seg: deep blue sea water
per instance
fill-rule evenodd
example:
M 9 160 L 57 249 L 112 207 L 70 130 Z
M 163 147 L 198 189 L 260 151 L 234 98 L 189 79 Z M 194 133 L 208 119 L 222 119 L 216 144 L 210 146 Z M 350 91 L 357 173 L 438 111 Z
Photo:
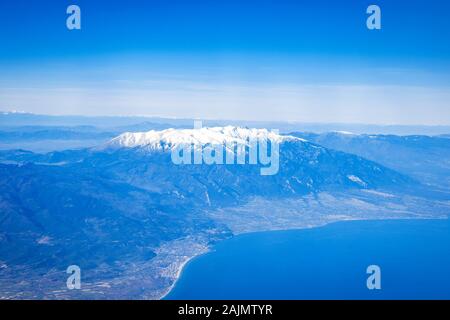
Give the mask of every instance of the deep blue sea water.
M 385 220 L 381 221 L 352 221 L 340 222 L 317 228 L 301 230 L 265 232 L 241 235 L 217 244 L 211 252 L 196 258 L 187 264 L 174 288 L 165 299 L 365 299 L 450 299 L 450 220 Z M 381 267 L 381 290 L 368 290 L 366 284 L 367 276 L 366 267 L 374 264 Z

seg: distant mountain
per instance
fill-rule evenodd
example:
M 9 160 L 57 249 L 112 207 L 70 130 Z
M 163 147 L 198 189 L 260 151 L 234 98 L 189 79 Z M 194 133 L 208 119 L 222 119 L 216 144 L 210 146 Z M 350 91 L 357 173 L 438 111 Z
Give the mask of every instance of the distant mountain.
M 70 149 L 79 149 L 86 148 L 102 144 L 125 131 L 158 130 L 166 129 L 172 127 L 178 128 L 178 126 L 172 126 L 168 124 L 162 123 L 143 122 L 130 125 L 99 127 L 88 125 L 62 126 L 56 125 L 32 125 L 20 126 L 14 125 L 8 121 L 8 125 L 0 126 L 0 150 L 9 150 L 18 148 L 36 152 L 44 153 L 54 151 Z
M 65 115 L 48 115 L 19 112 L 0 112 L 0 128 L 5 127 L 32 126 L 85 126 L 87 125 L 105 129 L 114 127 L 118 129 L 123 128 L 120 132 L 131 131 L 137 131 L 160 130 L 170 128 L 187 128 L 191 127 L 194 119 L 189 119 L 167 118 L 148 116 L 87 116 Z M 383 134 L 406 135 L 437 135 L 450 133 L 450 126 L 440 125 L 386 125 L 364 124 L 342 123 L 307 123 L 292 121 L 259 121 L 237 120 L 224 119 L 224 120 L 203 119 L 203 123 L 210 127 L 231 125 L 239 127 L 246 127 L 279 129 L 279 131 L 285 133 L 297 131 L 306 132 L 323 133 L 333 131 L 347 131 L 362 134 Z
M 384 135 L 354 134 L 343 132 L 330 132 L 321 134 L 309 133 L 291 133 L 293 135 L 321 145 L 325 147 L 357 155 L 376 162 L 393 169 L 413 177 L 423 182 L 448 189 L 450 186 L 450 139 L 444 136 L 424 136 L 418 135 L 406 136 Z
M 0 127 L 34 126 L 67 126 L 71 127 L 76 126 L 92 126 L 100 128 L 123 127 L 134 126 L 132 125 L 143 123 L 164 124 L 168 124 L 171 126 L 177 126 L 181 125 L 190 126 L 193 120 L 141 116 L 92 116 L 70 115 L 53 115 L 37 114 L 21 112 L 0 112 Z
M 0 131 L 0 138 L 3 143 L 11 143 L 21 141 L 30 141 L 53 140 L 66 140 L 105 139 L 109 139 L 118 133 L 115 132 L 99 131 L 93 127 L 27 127 L 11 128 L 6 128 L 2 131 Z

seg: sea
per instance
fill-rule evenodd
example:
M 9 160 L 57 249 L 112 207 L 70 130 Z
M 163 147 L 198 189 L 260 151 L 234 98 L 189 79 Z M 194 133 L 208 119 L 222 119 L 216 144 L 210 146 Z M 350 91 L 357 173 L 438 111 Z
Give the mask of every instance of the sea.
M 259 232 L 240 235 L 216 244 L 210 252 L 192 259 L 184 268 L 174 287 L 165 299 L 308 299 L 450 299 L 450 220 L 409 220 L 398 220 L 341 221 L 320 227 L 296 230 Z M 379 267 L 375 281 L 373 271 L 367 270 L 370 265 Z M 379 288 L 373 288 L 374 280 Z

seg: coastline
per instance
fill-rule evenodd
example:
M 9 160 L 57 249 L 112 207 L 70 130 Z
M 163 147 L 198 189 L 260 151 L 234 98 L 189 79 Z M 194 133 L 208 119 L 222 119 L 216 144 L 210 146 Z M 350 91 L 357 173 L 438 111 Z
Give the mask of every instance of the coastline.
M 352 222 L 361 222 L 368 221 L 366 222 L 383 221 L 395 221 L 418 220 L 449 220 L 450 216 L 438 216 L 431 218 L 422 218 L 424 217 L 416 218 L 409 217 L 407 218 L 397 218 L 399 217 L 376 219 L 347 219 L 332 221 L 322 224 L 318 224 L 313 226 L 309 225 L 299 228 L 293 228 L 266 230 L 262 231 L 258 230 L 251 232 L 247 232 L 235 234 L 230 238 L 226 239 L 227 240 L 241 236 L 250 234 L 254 234 L 272 232 L 295 231 L 299 231 L 317 228 L 322 228 L 331 225 L 339 223 Z M 173 289 L 177 284 L 187 264 L 196 258 L 212 251 L 212 247 L 208 247 L 207 250 L 201 253 L 188 257 L 182 262 L 177 266 L 177 271 L 175 275 L 175 279 L 173 283 L 167 289 L 164 293 L 158 300 L 163 300 L 170 294 Z
M 189 279 L 187 282 L 183 281 L 179 290 L 176 290 L 171 298 L 171 299 L 175 300 L 182 299 L 194 300 L 199 299 L 203 299 L 210 296 L 204 294 L 202 290 L 210 290 L 204 292 L 210 292 L 212 299 L 225 299 L 222 297 L 226 297 L 233 299 L 235 299 L 232 293 L 231 294 L 232 290 L 228 292 L 228 288 L 234 288 L 239 287 L 239 282 L 234 283 L 234 277 L 236 277 L 236 274 L 225 273 L 225 270 L 227 270 L 227 263 L 222 264 L 220 259 L 224 258 L 229 257 L 230 250 L 236 251 L 237 257 L 243 258 L 244 264 L 243 262 L 244 268 L 251 268 L 252 261 L 261 261 L 257 259 L 255 260 L 248 259 L 249 255 L 247 249 L 242 250 L 238 248 L 245 248 L 244 244 L 250 244 L 250 247 L 254 247 L 264 245 L 264 243 L 269 243 L 269 248 L 274 238 L 276 239 L 285 237 L 289 237 L 294 236 L 292 239 L 299 238 L 298 234 L 289 232 L 292 231 L 298 231 L 302 232 L 308 229 L 292 229 L 288 230 L 278 230 L 279 232 L 288 231 L 288 233 L 284 234 L 282 233 L 274 236 L 270 234 L 271 232 L 267 231 L 263 232 L 257 232 L 254 234 L 267 234 L 265 235 L 256 235 L 256 237 L 247 237 L 251 233 L 239 235 L 245 237 L 243 242 L 241 241 L 236 241 L 236 236 L 227 240 L 235 239 L 221 248 L 217 248 L 218 256 L 212 258 L 212 260 L 202 259 L 196 263 L 189 267 L 189 271 L 185 274 L 180 273 L 180 276 L 184 276 Z M 420 242 L 420 239 L 416 237 L 414 238 L 403 238 L 405 239 L 398 238 L 398 230 L 404 230 L 400 232 L 404 232 L 406 229 L 406 235 L 411 234 L 417 233 L 417 230 L 422 230 L 422 226 L 427 226 L 424 230 L 428 230 L 428 234 L 431 235 L 428 226 L 436 226 L 436 222 L 439 222 L 438 227 L 445 226 L 446 230 L 448 230 L 448 222 L 449 218 L 425 219 L 366 219 L 362 220 L 354 221 L 353 222 L 357 223 L 356 227 L 351 227 L 347 226 L 346 221 L 339 221 L 339 223 L 332 223 L 328 225 L 339 225 L 341 226 L 332 227 L 332 237 L 341 237 L 339 232 L 338 234 L 335 233 L 339 230 L 343 232 L 341 233 L 353 236 L 357 239 L 363 239 L 362 243 L 366 243 L 367 234 L 371 240 L 372 248 L 369 244 L 369 247 L 373 249 L 370 250 L 370 261 L 375 257 L 375 261 L 381 264 L 388 270 L 391 272 L 395 272 L 399 271 L 404 272 L 400 265 L 392 264 L 388 264 L 388 262 L 393 262 L 390 260 L 382 260 L 385 258 L 380 259 L 380 253 L 386 250 L 391 250 L 386 247 L 381 249 L 375 249 L 380 247 L 379 245 L 372 241 L 378 239 L 379 235 L 378 233 L 376 237 L 370 234 L 373 233 L 372 230 L 378 230 L 384 233 L 389 234 L 394 238 L 391 239 L 397 238 L 401 244 L 401 246 L 409 248 L 411 239 L 415 239 Z M 408 277 L 399 277 L 397 282 L 394 283 L 397 285 L 390 288 L 391 291 L 386 291 L 387 297 L 391 294 L 394 294 L 401 298 L 402 297 L 407 297 L 409 293 L 408 292 L 414 292 L 414 290 L 410 290 L 407 292 L 401 289 L 403 286 L 407 286 L 411 283 L 405 280 Z M 350 297 L 353 293 L 353 297 L 357 297 L 362 293 L 365 298 L 369 299 L 373 298 L 370 293 L 364 292 L 360 292 L 359 284 L 358 286 L 351 287 L 352 293 L 347 297 Z M 281 277 L 282 281 L 281 282 L 277 280 L 273 280 L 272 282 L 278 285 L 283 282 L 283 280 L 286 280 L 284 283 L 287 284 L 286 289 L 287 295 L 293 288 L 287 283 L 291 283 L 292 279 L 287 282 L 285 275 Z M 250 280 L 249 284 L 252 283 L 256 286 L 252 286 L 247 283 L 245 283 L 243 288 L 250 288 L 255 287 L 259 288 L 260 280 Z M 263 275 L 267 275 L 267 270 L 274 270 L 273 264 L 269 261 L 271 260 L 267 261 L 268 269 L 256 277 L 260 279 L 264 277 Z M 355 272 L 351 273 L 353 278 L 359 271 L 361 274 L 365 274 L 365 263 L 364 267 L 358 266 Z M 423 274 L 423 270 L 419 269 L 424 267 L 420 267 L 416 269 L 412 268 L 407 272 L 412 272 L 411 275 L 418 274 Z M 404 261 L 415 261 L 411 254 L 407 254 L 408 250 L 404 250 L 400 252 L 407 253 L 401 259 L 410 259 Z M 248 299 L 251 295 L 240 294 L 246 290 L 241 290 L 239 294 L 237 299 Z M 306 232 L 306 236 L 301 234 L 300 238 L 311 239 L 311 235 L 319 233 Z M 436 297 L 443 297 L 442 292 L 442 287 L 437 286 Z M 342 290 L 335 292 L 331 291 L 334 295 L 326 297 L 342 297 Z M 417 247 L 421 249 L 418 251 L 422 254 L 427 252 L 426 246 L 419 246 Z M 280 250 L 276 249 L 277 241 L 275 241 L 274 252 L 281 252 L 283 256 L 286 252 L 286 250 Z M 288 272 L 289 278 L 293 275 L 297 275 L 297 277 L 301 278 L 302 271 L 297 274 L 295 273 Z M 342 270 L 350 270 L 349 266 L 350 267 L 354 267 L 353 262 L 350 263 L 352 264 L 348 265 L 342 264 L 345 266 Z M 302 283 L 306 286 L 310 285 L 308 278 L 303 278 L 303 282 L 298 283 Z M 217 264 L 220 266 L 225 265 L 225 268 L 219 267 L 219 269 L 211 268 L 211 265 L 215 265 Z M 361 251 L 360 249 L 365 248 L 365 244 L 362 248 L 361 246 L 355 252 L 361 254 L 365 249 Z M 210 284 L 215 284 L 217 279 L 218 286 L 213 289 L 204 289 L 209 287 L 213 288 L 215 286 Z M 248 272 L 241 273 L 247 281 Z M 239 259 L 234 262 L 235 265 L 239 265 L 241 260 L 238 258 L 235 259 Z M 284 242 L 285 244 L 290 243 L 289 246 L 295 245 L 295 241 L 293 242 Z M 317 275 L 314 270 L 312 276 L 320 275 L 320 267 Z M 347 250 L 348 246 L 344 246 L 345 250 L 342 251 L 342 253 L 348 253 Z M 442 241 L 440 241 L 439 248 L 446 248 L 442 245 Z M 432 265 L 430 265 L 427 270 L 434 270 Z M 352 283 L 358 283 L 362 279 L 357 279 Z M 173 288 L 179 282 L 175 282 L 172 287 Z M 201 290 L 197 291 L 197 286 L 200 286 Z M 265 291 L 257 291 L 257 295 Z M 417 295 L 419 296 L 414 296 L 415 298 L 422 297 L 421 295 Z M 441 239 L 448 238 L 448 232 L 445 238 L 439 238 Z M 385 253 L 382 253 L 381 256 L 383 258 Z M 328 260 L 328 264 L 331 261 L 336 261 L 334 260 Z M 448 265 L 448 258 L 445 263 Z M 434 244 L 438 243 L 434 239 Z M 334 259 L 332 254 L 330 259 Z M 323 256 L 319 260 L 322 262 Z M 247 253 L 242 254 L 245 250 Z M 223 293 L 227 292 L 228 296 Z M 290 298 L 294 297 L 294 295 L 291 295 Z M 444 221 L 444 225 L 440 224 Z M 395 225 L 395 229 L 391 228 Z M 260 239 L 257 241 L 253 241 L 256 239 Z M 258 248 L 255 252 L 259 252 Z M 318 260 L 316 258 L 316 266 Z M 223 248 L 227 249 L 224 252 Z M 295 291 L 290 292 L 297 292 L 294 287 Z M 373 222 L 376 225 L 372 225 Z M 316 229 L 322 229 L 321 227 Z M 246 242 L 249 240 L 250 238 L 250 242 Z M 299 255 L 300 258 L 303 255 Z M 216 260 L 217 257 L 220 260 Z M 191 275 L 191 269 L 193 273 Z M 279 274 L 278 272 L 273 274 Z M 216 288 L 222 288 L 219 290 Z M 318 251 L 321 252 L 326 252 L 324 251 Z M 386 222 L 388 224 L 383 224 Z M 329 231 L 325 231 L 329 233 Z M 289 266 L 289 262 L 287 265 Z M 437 264 L 433 264 L 434 266 Z
M 175 279 L 172 284 L 168 287 L 161 297 L 156 300 L 164 300 L 170 293 L 176 285 L 179 280 L 186 265 L 195 258 L 207 253 L 211 251 L 209 247 L 204 252 L 188 257 L 177 266 L 177 271 L 175 275 Z

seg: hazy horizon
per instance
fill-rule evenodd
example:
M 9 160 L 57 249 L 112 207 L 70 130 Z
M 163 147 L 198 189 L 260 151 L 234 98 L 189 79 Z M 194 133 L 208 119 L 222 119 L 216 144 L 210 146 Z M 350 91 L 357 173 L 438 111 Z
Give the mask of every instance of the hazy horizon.
M 283 135 L 295 132 L 303 132 L 320 133 L 335 132 L 357 134 L 392 135 L 405 136 L 414 135 L 437 136 L 450 134 L 450 125 L 413 125 L 397 124 L 341 123 L 282 121 L 271 121 L 236 119 L 212 119 L 182 118 L 158 116 L 132 115 L 115 116 L 109 115 L 90 116 L 82 115 L 50 115 L 30 113 L 25 113 L 17 111 L 0 111 L 0 126 L 3 131 L 17 130 L 17 128 L 31 127 L 35 130 L 44 130 L 61 127 L 73 128 L 89 126 L 99 130 L 106 130 L 111 129 L 115 132 L 131 131 L 135 132 L 148 131 L 152 129 L 161 130 L 172 128 L 193 128 L 195 120 L 201 120 L 204 127 L 217 127 L 230 126 L 256 128 L 265 128 L 271 130 L 278 129 Z

